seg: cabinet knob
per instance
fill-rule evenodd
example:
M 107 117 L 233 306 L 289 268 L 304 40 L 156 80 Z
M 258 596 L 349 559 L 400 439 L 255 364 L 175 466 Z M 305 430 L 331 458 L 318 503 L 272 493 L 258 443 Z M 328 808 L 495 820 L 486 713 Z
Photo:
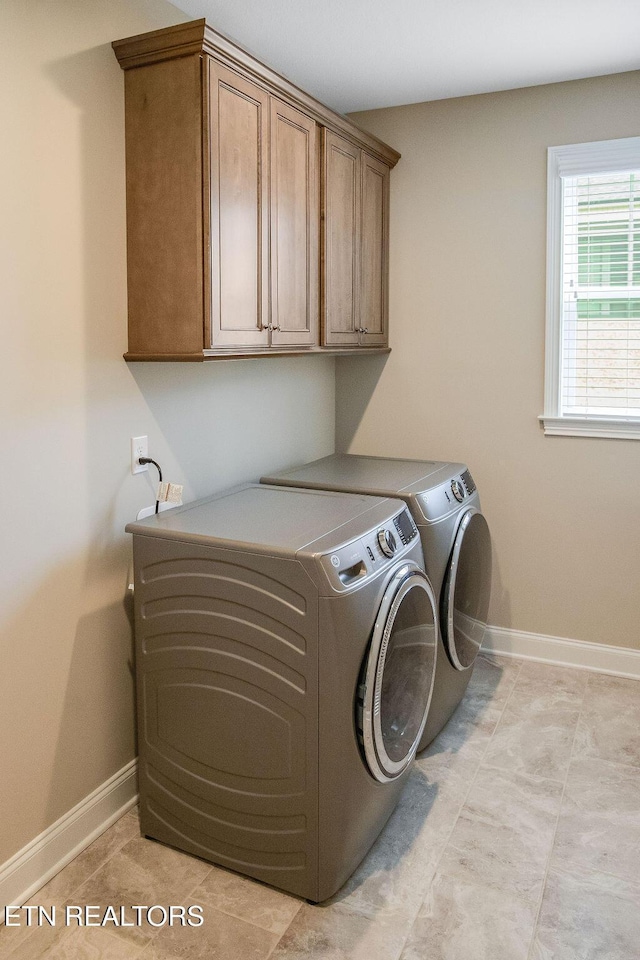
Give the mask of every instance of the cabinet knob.
M 275 331 L 280 332 L 281 330 L 281 328 L 279 324 L 278 325 L 274 325 L 272 328 L 275 333 Z

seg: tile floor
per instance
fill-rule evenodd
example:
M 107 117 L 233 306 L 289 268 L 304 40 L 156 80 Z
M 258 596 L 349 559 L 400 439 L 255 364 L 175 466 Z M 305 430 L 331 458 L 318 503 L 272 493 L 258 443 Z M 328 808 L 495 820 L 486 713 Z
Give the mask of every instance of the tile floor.
M 636 960 L 640 955 L 640 686 L 639 682 L 528 662 L 482 657 L 464 701 L 445 730 L 417 761 L 396 813 L 357 872 L 331 901 L 318 907 L 140 837 L 135 811 L 126 815 L 45 886 L 30 902 L 44 906 L 144 904 L 202 905 L 205 923 L 199 927 L 0 927 L 0 960 L 90 960 L 198 960 L 343 960 Z

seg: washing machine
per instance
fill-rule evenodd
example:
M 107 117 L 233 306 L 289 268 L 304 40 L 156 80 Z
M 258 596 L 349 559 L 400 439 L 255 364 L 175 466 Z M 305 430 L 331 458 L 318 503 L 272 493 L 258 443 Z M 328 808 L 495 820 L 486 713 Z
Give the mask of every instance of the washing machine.
M 293 469 L 262 478 L 263 483 L 286 485 L 311 489 L 327 489 L 403 498 L 419 530 L 425 559 L 425 569 L 438 599 L 440 619 L 440 644 L 435 685 L 429 713 L 419 748 L 424 749 L 445 725 L 463 698 L 485 633 L 491 586 L 491 542 L 487 522 L 481 512 L 478 491 L 467 466 L 461 463 L 409 460 L 336 454 Z
M 344 883 L 371 846 L 396 805 L 421 738 L 433 688 L 438 645 L 436 598 L 426 577 L 418 529 L 402 500 L 249 484 L 126 526 L 133 535 L 140 811 L 142 834 L 316 902 L 331 896 Z

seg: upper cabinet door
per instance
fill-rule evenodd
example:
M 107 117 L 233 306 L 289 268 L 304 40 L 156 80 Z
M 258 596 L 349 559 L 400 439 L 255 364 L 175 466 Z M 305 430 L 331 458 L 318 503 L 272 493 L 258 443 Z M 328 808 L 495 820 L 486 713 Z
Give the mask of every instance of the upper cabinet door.
M 268 224 L 269 210 L 267 164 L 269 109 L 269 95 L 259 87 L 207 58 L 209 74 L 208 130 L 210 142 L 210 204 L 205 204 L 205 218 L 209 206 L 210 214 L 211 323 L 210 342 L 212 347 L 268 346 L 269 330 Z
M 370 346 L 382 346 L 387 344 L 388 290 L 388 249 L 389 191 L 390 169 L 386 165 L 362 150 L 361 216 L 362 252 L 360 286 L 361 292 L 360 326 L 361 330 L 361 343 Z
M 359 312 L 360 210 L 361 175 L 360 148 L 329 130 L 324 130 L 323 177 L 323 304 L 322 309 L 323 345 L 356 345 L 358 341 Z
M 289 105 L 272 97 L 270 138 L 271 146 L 271 306 L 272 344 L 276 346 L 312 345 L 318 343 L 319 285 L 318 256 L 318 241 L 319 223 L 317 129 L 315 121 Z

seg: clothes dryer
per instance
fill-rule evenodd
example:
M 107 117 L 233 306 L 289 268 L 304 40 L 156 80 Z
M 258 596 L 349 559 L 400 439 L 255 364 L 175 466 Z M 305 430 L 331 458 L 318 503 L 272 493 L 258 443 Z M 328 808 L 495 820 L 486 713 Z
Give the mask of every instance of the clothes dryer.
M 140 813 L 143 834 L 317 902 L 330 896 L 343 884 L 371 846 L 397 803 L 421 738 L 433 686 L 438 640 L 436 600 L 426 575 L 417 527 L 402 500 L 250 484 L 127 526 L 134 540 L 136 674 L 138 713 Z
M 481 512 L 478 491 L 467 466 L 461 463 L 408 460 L 336 454 L 299 467 L 261 478 L 263 483 L 295 486 L 300 488 L 355 492 L 386 497 L 400 497 L 405 501 L 420 532 L 426 571 L 439 601 L 440 621 L 440 648 L 433 697 L 419 749 L 426 747 L 445 725 L 463 698 L 486 627 L 491 585 L 491 545 L 488 525 Z

